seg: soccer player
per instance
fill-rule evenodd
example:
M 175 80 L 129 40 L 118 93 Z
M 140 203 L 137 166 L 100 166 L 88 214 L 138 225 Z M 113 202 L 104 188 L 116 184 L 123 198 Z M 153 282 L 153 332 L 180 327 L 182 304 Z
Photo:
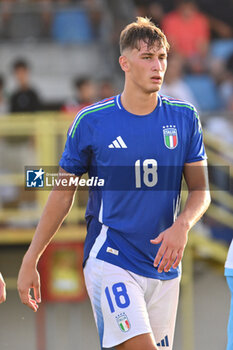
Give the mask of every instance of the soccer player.
M 6 299 L 6 287 L 5 282 L 1 273 L 0 274 L 0 303 L 3 303 Z
M 125 84 L 123 93 L 85 108 L 78 113 L 69 131 L 64 152 L 60 161 L 60 177 L 65 178 L 74 173 L 78 177 L 87 172 L 92 176 L 97 176 L 105 180 L 104 188 L 90 190 L 86 213 L 87 233 L 84 250 L 84 271 L 86 286 L 90 297 L 102 347 L 107 348 L 115 347 L 119 350 L 139 350 L 172 349 L 179 290 L 180 274 L 180 263 L 187 240 L 188 232 L 204 213 L 210 202 L 206 169 L 206 157 L 202 140 L 202 132 L 198 115 L 194 107 L 186 102 L 158 95 L 166 70 L 169 45 L 164 34 L 149 19 L 139 17 L 136 22 L 129 24 L 122 32 L 120 38 L 120 65 L 125 75 Z M 70 210 L 76 188 L 71 186 L 67 191 L 52 190 L 30 246 L 23 260 L 18 279 L 18 288 L 22 302 L 36 311 L 40 300 L 40 285 L 37 264 L 42 253 Z M 188 197 L 183 211 L 179 214 L 180 194 L 182 175 L 184 175 L 188 190 Z M 34 289 L 35 298 L 29 295 L 30 288 Z
M 228 337 L 227 350 L 232 350 L 233 348 L 233 239 L 232 241 L 228 252 L 227 259 L 225 265 L 225 274 L 230 292 L 231 294 L 231 303 L 229 316 L 228 325 Z

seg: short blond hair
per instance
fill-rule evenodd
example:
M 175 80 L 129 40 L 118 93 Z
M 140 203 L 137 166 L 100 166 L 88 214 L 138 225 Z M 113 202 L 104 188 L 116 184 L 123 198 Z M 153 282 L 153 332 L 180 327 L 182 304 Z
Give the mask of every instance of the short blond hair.
M 137 21 L 131 23 L 126 26 L 122 31 L 120 35 L 120 49 L 121 55 L 124 50 L 128 48 L 132 49 L 137 48 L 139 49 L 139 43 L 141 40 L 147 43 L 148 47 L 151 47 L 156 42 L 158 42 L 159 46 L 164 46 L 168 53 L 170 46 L 165 35 L 160 28 L 157 27 L 149 18 L 145 17 L 137 17 Z

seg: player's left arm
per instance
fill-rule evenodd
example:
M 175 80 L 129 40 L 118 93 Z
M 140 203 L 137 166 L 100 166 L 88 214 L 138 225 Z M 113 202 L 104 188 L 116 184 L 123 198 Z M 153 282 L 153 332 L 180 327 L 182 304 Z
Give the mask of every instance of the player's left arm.
M 190 163 L 186 163 L 184 167 L 184 176 L 188 189 L 188 197 L 183 210 L 176 220 L 173 225 L 164 231 L 155 239 L 150 241 L 153 244 L 161 244 L 154 261 L 154 266 L 158 266 L 161 259 L 158 269 L 159 272 L 165 271 L 168 272 L 172 265 L 175 269 L 178 266 L 182 258 L 187 241 L 189 231 L 202 216 L 207 209 L 210 203 L 210 195 L 208 183 L 207 161 L 205 160 Z

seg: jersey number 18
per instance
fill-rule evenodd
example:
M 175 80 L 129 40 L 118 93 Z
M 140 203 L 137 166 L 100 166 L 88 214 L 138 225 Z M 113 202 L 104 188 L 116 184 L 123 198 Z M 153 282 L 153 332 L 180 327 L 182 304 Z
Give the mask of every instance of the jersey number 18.
M 154 159 L 145 159 L 142 164 L 143 172 L 143 183 L 148 187 L 152 187 L 156 185 L 158 181 L 157 165 L 157 161 Z M 140 159 L 135 162 L 135 176 L 136 188 L 141 188 L 142 184 L 141 173 L 141 163 Z

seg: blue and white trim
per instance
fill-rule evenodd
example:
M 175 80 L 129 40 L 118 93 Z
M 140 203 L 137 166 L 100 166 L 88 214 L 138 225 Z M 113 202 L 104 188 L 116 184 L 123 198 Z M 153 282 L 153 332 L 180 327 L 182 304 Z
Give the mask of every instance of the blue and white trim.
M 116 96 L 116 100 L 118 108 L 121 109 L 122 109 L 120 101 L 120 97 L 121 95 L 120 94 Z
M 89 256 L 92 257 L 96 258 L 100 250 L 104 244 L 107 238 L 107 232 L 109 227 L 103 224 L 100 232 L 98 236 L 95 241 L 94 245 L 93 245 L 91 250 Z

